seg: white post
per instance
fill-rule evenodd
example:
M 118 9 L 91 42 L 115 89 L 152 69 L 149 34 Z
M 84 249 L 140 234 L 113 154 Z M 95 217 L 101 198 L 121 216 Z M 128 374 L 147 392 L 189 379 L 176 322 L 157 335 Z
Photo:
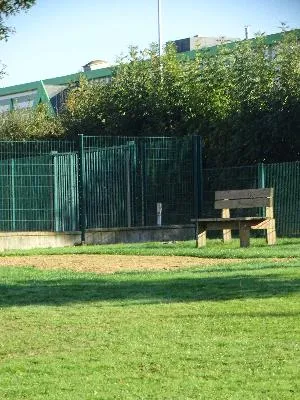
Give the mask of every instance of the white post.
M 157 225 L 160 226 L 162 225 L 162 203 L 158 202 L 157 205 Z

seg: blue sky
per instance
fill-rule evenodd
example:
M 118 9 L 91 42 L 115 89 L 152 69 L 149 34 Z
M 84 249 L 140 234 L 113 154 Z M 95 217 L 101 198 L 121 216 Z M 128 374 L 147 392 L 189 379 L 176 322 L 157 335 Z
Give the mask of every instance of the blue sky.
M 37 4 L 27 12 L 10 18 L 7 22 L 15 27 L 16 32 L 6 43 L 0 42 L 0 59 L 6 66 L 7 75 L 0 82 L 0 87 L 2 87 L 64 75 L 80 71 L 83 65 L 92 60 L 99 59 L 115 62 L 117 57 L 127 53 L 129 45 L 137 45 L 141 48 L 146 48 L 152 42 L 157 41 L 157 0 L 84 0 L 37 0 Z M 207 1 L 185 0 L 161 0 L 162 10 L 162 31 L 163 41 L 179 39 L 198 34 L 202 36 L 225 36 L 243 38 L 245 25 L 249 25 L 250 36 L 259 31 L 269 34 L 279 31 L 280 21 L 285 21 L 292 28 L 300 28 L 300 0 L 211 0 Z

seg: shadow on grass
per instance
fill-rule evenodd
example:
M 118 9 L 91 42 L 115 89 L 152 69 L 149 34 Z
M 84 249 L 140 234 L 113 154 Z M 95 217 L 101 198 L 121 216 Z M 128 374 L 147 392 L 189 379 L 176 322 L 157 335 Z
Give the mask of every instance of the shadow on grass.
M 277 274 L 264 276 L 239 274 L 227 276 L 205 277 L 175 277 L 167 274 L 156 279 L 152 276 L 140 277 L 134 274 L 120 280 L 116 275 L 114 278 L 98 277 L 91 279 L 65 278 L 54 280 L 27 280 L 13 284 L 0 284 L 0 307 L 35 305 L 63 305 L 76 302 L 87 302 L 102 301 L 145 304 L 200 301 L 218 301 L 249 298 L 267 298 L 277 296 L 284 296 L 300 291 L 300 279 L 279 279 Z

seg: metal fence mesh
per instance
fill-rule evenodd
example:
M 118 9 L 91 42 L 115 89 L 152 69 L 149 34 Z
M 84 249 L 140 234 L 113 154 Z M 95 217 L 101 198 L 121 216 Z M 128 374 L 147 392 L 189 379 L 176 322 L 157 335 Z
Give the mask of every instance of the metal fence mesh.
M 300 162 L 286 162 L 288 163 L 268 164 L 259 164 L 251 166 L 234 167 L 230 167 L 222 169 L 203 169 L 203 175 L 204 185 L 202 214 L 206 216 L 216 216 L 220 217 L 220 210 L 214 210 L 214 192 L 218 190 L 241 189 L 267 187 L 274 187 L 274 209 L 276 221 L 276 229 L 278 236 L 300 236 Z M 260 215 L 262 209 L 236 210 L 231 212 L 231 216 L 248 215 Z M 257 235 L 262 235 L 264 232 L 256 232 Z
M 156 225 L 156 202 L 163 203 L 163 224 L 175 224 L 188 223 L 193 215 L 193 161 L 192 138 L 141 138 L 119 137 L 93 137 L 85 136 L 76 142 L 59 141 L 27 142 L 0 142 L 0 231 L 69 231 L 80 230 L 82 223 L 86 229 Z
M 286 162 L 288 163 L 270 164 L 265 165 L 265 187 L 274 187 L 274 209 L 276 221 L 276 229 L 279 236 L 300 236 L 300 162 Z
M 71 142 L 48 142 L 0 142 L 0 229 L 3 231 L 14 231 L 55 230 L 55 214 L 54 203 L 55 178 L 53 161 L 54 155 L 60 152 L 70 151 L 75 145 Z
M 141 138 L 84 137 L 84 160 L 85 178 L 84 187 L 86 203 L 87 228 L 156 225 L 156 205 L 159 201 L 163 206 L 163 224 L 172 224 L 189 223 L 190 219 L 193 214 L 193 159 L 192 138 Z
M 200 148 L 200 138 L 190 137 L 175 138 L 165 137 L 97 137 L 81 136 L 79 141 L 0 142 L 0 231 L 72 231 L 82 229 L 124 227 L 152 226 L 157 224 L 157 203 L 162 203 L 162 225 L 190 223 L 190 219 L 198 215 L 200 209 L 202 217 L 220 216 L 213 206 L 215 190 L 241 189 L 264 187 L 274 187 L 274 206 L 278 236 L 300 236 L 300 163 L 296 162 L 215 169 L 204 169 L 201 173 L 201 157 L 196 150 Z M 261 209 L 232 211 L 232 216 L 238 216 L 242 212 L 248 215 L 259 214 Z

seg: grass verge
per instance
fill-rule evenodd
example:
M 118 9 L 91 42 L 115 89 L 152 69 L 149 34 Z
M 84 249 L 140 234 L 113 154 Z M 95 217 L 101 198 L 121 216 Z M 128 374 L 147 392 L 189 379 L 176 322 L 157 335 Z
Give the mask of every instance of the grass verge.
M 279 258 L 300 257 L 300 238 L 280 238 L 275 246 L 268 246 L 264 239 L 251 239 L 251 246 L 247 248 L 239 248 L 239 240 L 236 239 L 228 244 L 224 244 L 221 240 L 208 240 L 207 246 L 203 248 L 195 248 L 195 241 L 175 242 L 155 242 L 124 244 L 98 245 L 77 246 L 60 248 L 46 248 L 26 250 L 3 251 L 0 256 L 19 255 L 49 255 L 72 254 L 100 254 L 123 255 L 155 255 L 153 256 L 165 255 L 190 256 L 208 258 Z

